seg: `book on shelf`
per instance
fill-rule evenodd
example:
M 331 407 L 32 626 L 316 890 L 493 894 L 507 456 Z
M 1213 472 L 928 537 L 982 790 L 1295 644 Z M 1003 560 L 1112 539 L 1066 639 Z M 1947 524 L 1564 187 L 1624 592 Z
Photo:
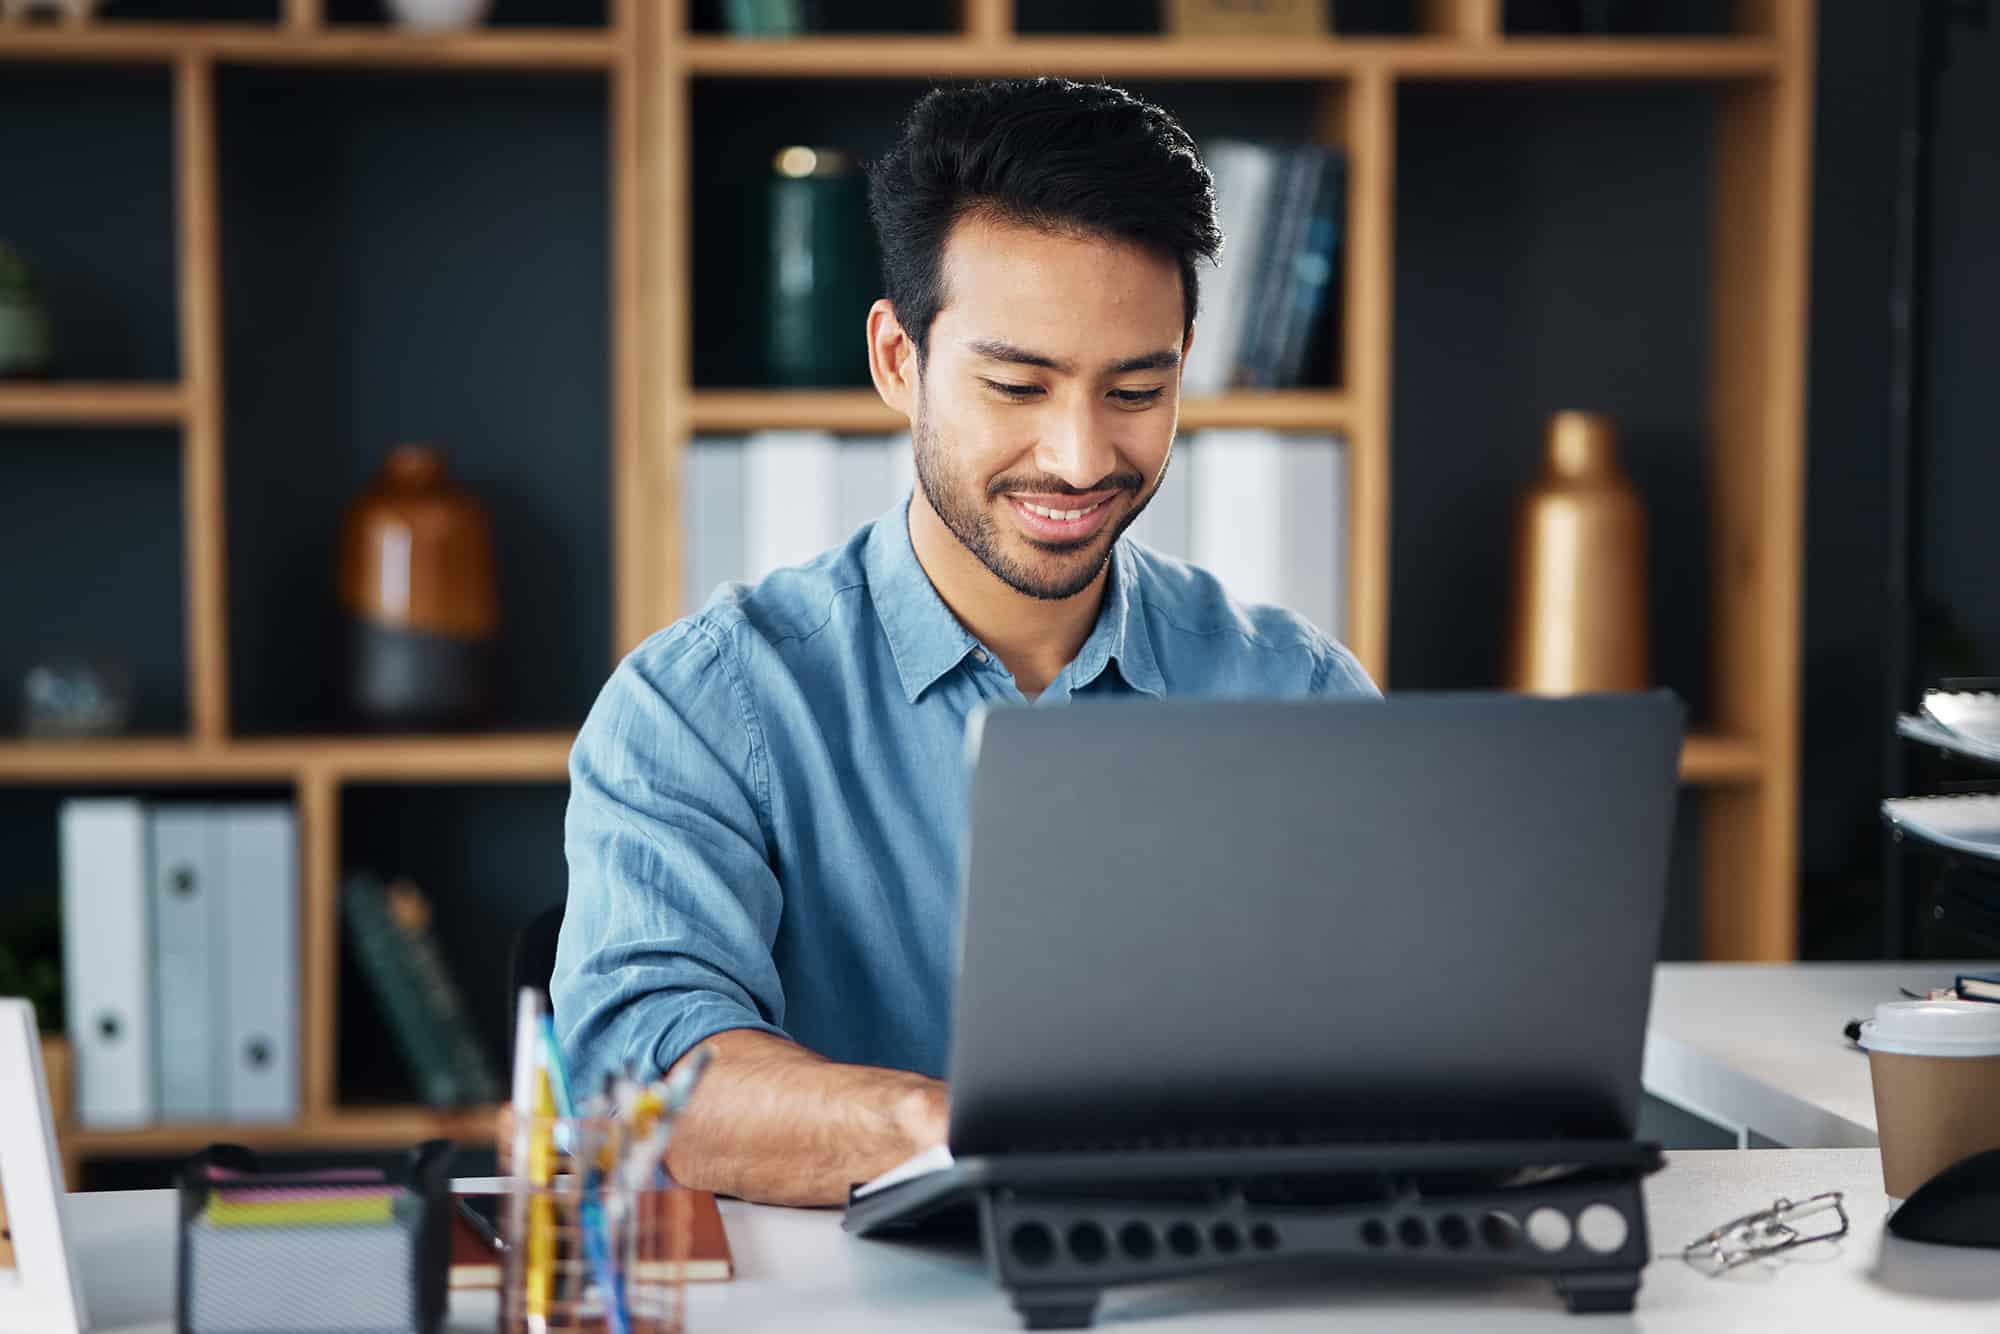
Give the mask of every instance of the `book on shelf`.
M 722 16 L 727 29 L 732 36 L 756 38 L 787 38 L 801 36 L 816 29 L 819 25 L 818 0 L 721 0 Z
M 1214 270 L 1204 278 L 1193 347 L 1182 379 L 1185 394 L 1217 394 L 1233 388 L 1269 389 L 1297 386 L 1305 377 L 1307 357 L 1328 308 L 1342 238 L 1346 188 L 1345 157 L 1315 145 L 1283 147 L 1222 139 L 1206 147 L 1204 155 L 1215 181 L 1218 220 L 1224 245 Z
M 463 996 L 442 959 L 430 927 L 430 906 L 416 886 L 405 879 L 388 884 L 372 873 L 358 872 L 348 875 L 341 892 L 342 919 L 356 959 L 389 1028 L 391 1038 L 421 1098 L 429 1106 L 444 1108 L 497 1102 L 501 1095 L 499 1080 L 471 1022 Z

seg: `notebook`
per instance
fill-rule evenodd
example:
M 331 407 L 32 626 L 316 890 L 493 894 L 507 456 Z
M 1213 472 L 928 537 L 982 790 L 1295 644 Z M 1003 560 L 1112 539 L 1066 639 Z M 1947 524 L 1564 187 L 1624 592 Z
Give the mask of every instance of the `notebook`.
M 480 1224 L 466 1217 L 464 1210 L 455 1208 L 449 1282 L 453 1290 L 497 1289 L 501 1284 L 502 1260 L 493 1240 L 504 1195 L 480 1192 L 455 1196 L 479 1216 Z M 676 1274 L 676 1265 L 662 1256 L 642 1257 L 639 1266 L 641 1278 L 654 1281 L 721 1282 L 734 1277 L 733 1260 L 719 1209 L 712 1192 L 687 1191 L 692 1209 L 690 1255 L 684 1272 Z M 658 1232 L 661 1244 L 665 1244 L 664 1232 Z

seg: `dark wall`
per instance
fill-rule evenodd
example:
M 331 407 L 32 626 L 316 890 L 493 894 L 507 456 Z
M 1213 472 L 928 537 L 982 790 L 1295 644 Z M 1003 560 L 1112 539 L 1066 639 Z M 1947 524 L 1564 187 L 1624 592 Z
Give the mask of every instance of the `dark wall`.
M 1816 118 L 1803 684 L 1803 776 L 1800 816 L 1802 947 L 1810 957 L 1863 957 L 1879 949 L 1883 760 L 1890 720 L 1884 698 L 1888 654 L 1891 299 L 1899 141 L 1911 124 L 1908 88 L 1917 55 L 1917 6 L 1833 1 L 1822 6 Z M 1951 62 L 1939 85 L 1932 240 L 1932 439 L 1929 469 L 1918 485 L 1926 517 L 1919 546 L 1928 608 L 1920 679 L 1963 672 L 2000 673 L 2000 550 L 1988 512 L 2000 492 L 2000 451 L 1988 394 L 1991 312 L 2000 300 L 2000 34 L 1960 29 L 1950 39 Z
M 1934 455 L 1926 497 L 1929 525 L 1926 559 L 1928 589 L 1962 631 L 1976 671 L 2000 675 L 2000 549 L 1993 516 L 2000 499 L 2000 414 L 1995 411 L 1994 365 L 2000 306 L 2000 26 L 1983 31 L 1961 30 L 1952 36 L 1950 58 L 1939 85 L 1933 234 L 1935 286 L 1932 322 Z M 1947 646 L 1938 645 L 1936 670 L 1953 669 Z

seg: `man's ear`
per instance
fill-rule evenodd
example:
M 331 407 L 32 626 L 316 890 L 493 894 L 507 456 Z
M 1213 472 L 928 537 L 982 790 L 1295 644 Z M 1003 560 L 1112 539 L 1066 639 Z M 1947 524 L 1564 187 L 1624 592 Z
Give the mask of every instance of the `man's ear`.
M 892 304 L 887 299 L 878 299 L 870 307 L 867 324 L 868 353 L 871 377 L 881 399 L 889 406 L 907 418 L 912 417 L 919 390 L 916 346 L 900 322 Z

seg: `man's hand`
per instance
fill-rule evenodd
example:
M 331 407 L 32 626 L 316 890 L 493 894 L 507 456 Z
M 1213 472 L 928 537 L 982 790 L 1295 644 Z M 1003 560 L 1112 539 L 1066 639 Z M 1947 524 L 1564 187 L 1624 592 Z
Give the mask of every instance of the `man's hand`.
M 713 1059 L 676 1126 L 668 1157 L 668 1167 L 679 1184 L 764 1203 L 804 1205 L 844 1204 L 850 1184 L 864 1182 L 945 1139 L 949 1102 L 947 1085 L 915 1073 L 834 1063 L 779 1037 L 755 1030 L 732 1030 L 707 1040 Z

